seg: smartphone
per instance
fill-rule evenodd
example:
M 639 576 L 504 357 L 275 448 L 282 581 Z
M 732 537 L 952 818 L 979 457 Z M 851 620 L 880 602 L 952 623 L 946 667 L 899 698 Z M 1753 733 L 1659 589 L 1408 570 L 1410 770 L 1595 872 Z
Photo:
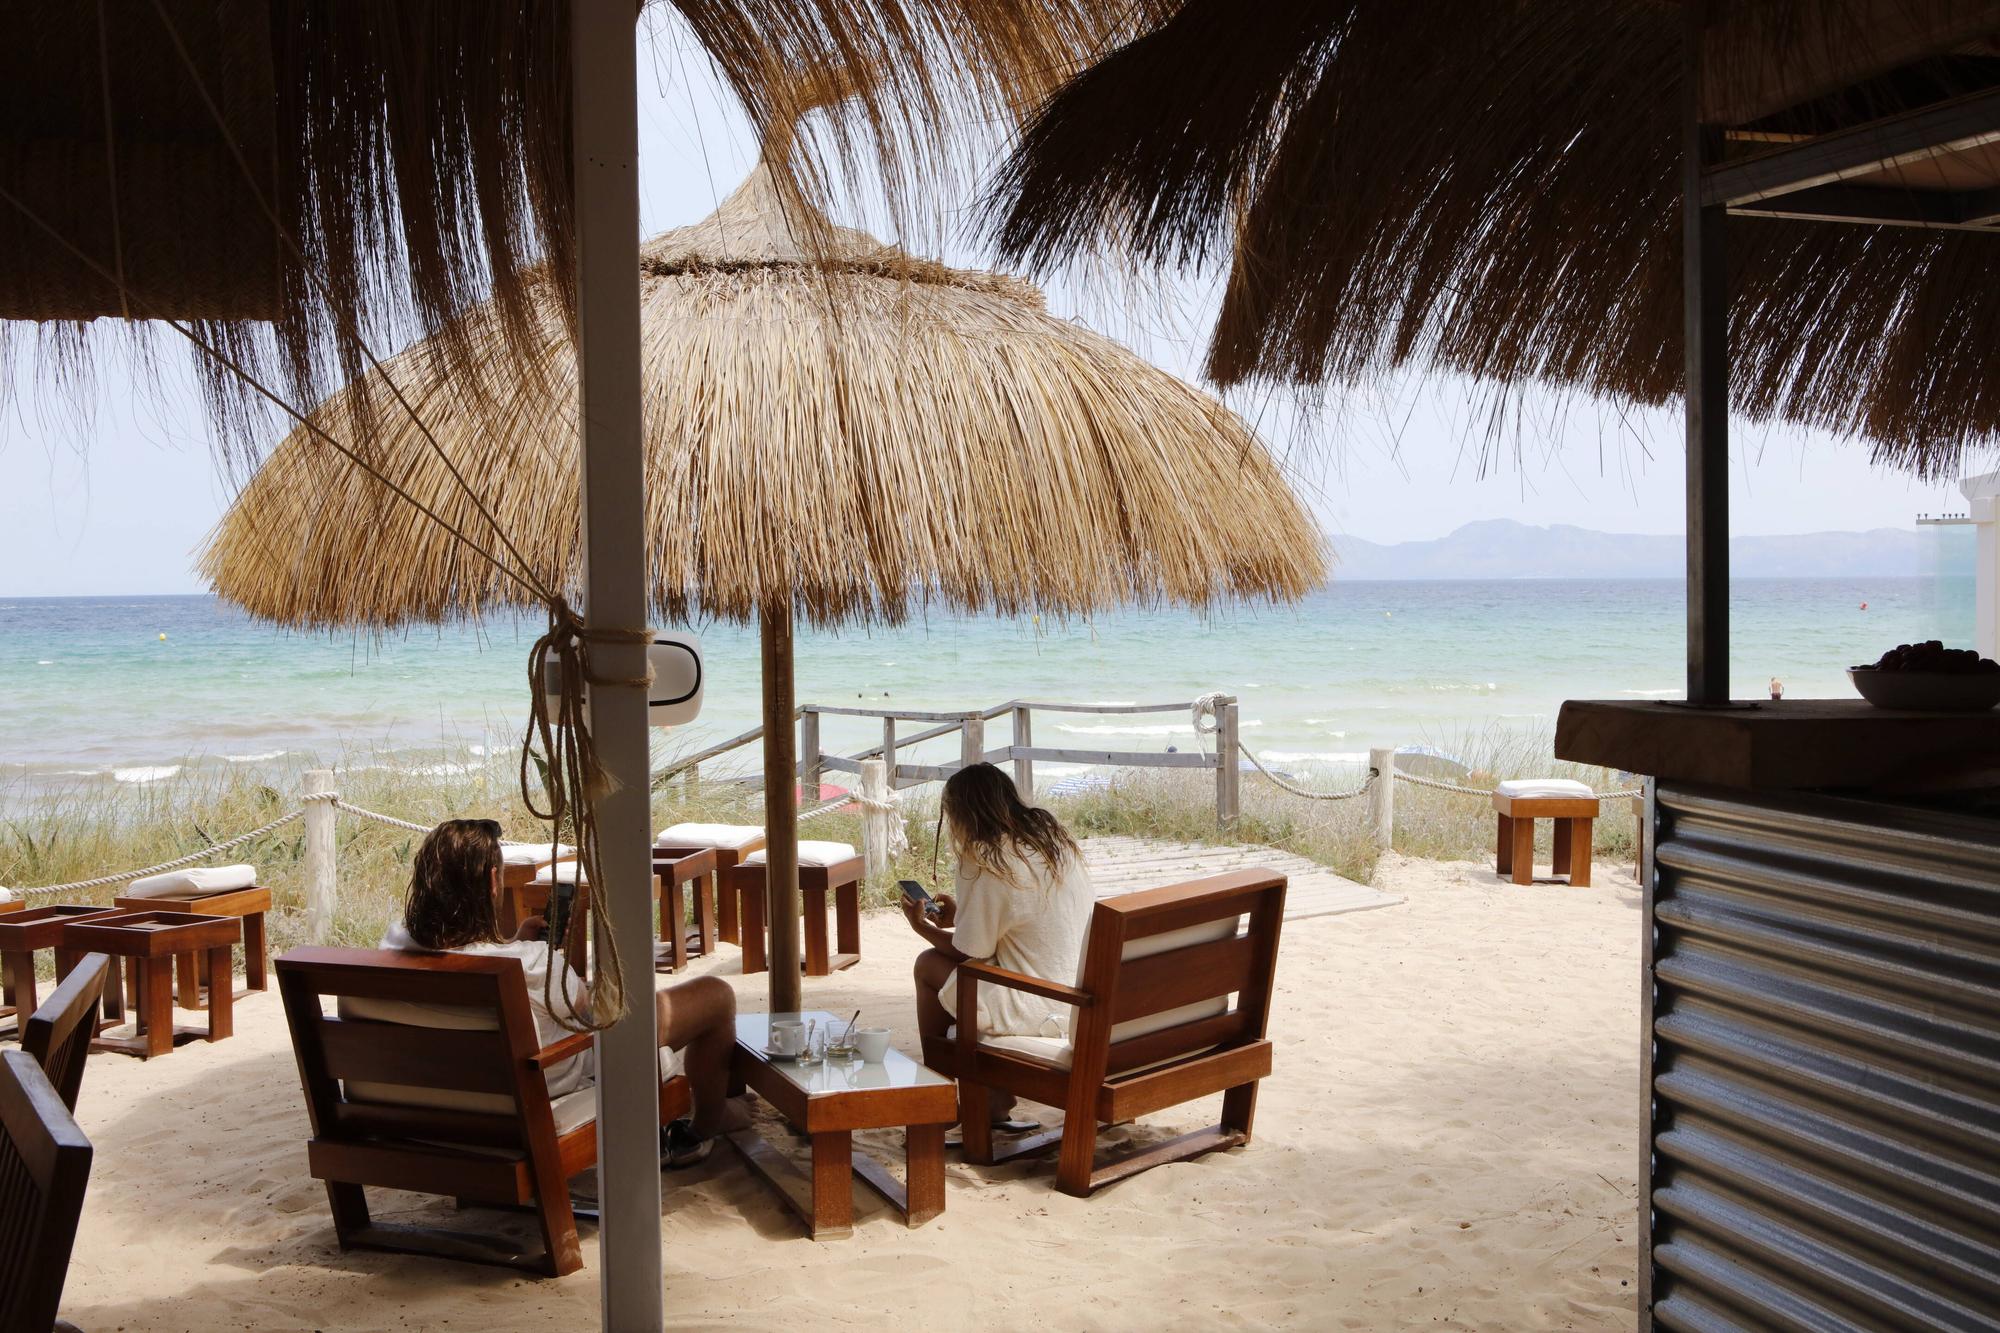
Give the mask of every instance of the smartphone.
M 934 917 L 938 915 L 940 910 L 939 905 L 923 887 L 919 882 L 912 880 L 900 880 L 898 885 L 906 899 L 921 906 L 925 915 Z
M 552 949 L 567 949 L 569 922 L 577 886 L 572 882 L 559 881 L 552 887 L 544 939 L 548 941 Z

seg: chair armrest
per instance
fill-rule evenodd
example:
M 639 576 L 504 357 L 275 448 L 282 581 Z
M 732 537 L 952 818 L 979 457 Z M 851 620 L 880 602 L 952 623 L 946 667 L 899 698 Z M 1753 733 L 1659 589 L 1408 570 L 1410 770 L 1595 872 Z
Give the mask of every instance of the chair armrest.
M 540 1050 L 530 1057 L 530 1064 L 546 1073 L 553 1066 L 575 1057 L 590 1049 L 594 1039 L 594 1033 L 573 1033 Z
M 969 985 L 982 981 L 1080 1007 L 1088 1007 L 1094 1002 L 1091 994 L 1073 987 L 1000 968 L 991 964 L 969 960 L 960 964 L 958 970 L 959 985 L 962 996 Z

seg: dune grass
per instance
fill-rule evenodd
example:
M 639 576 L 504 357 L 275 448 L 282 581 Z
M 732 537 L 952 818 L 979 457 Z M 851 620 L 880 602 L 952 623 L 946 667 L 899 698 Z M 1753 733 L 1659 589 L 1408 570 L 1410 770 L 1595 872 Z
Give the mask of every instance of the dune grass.
M 178 776 L 157 783 L 113 786 L 97 780 L 51 789 L 0 789 L 0 885 L 29 888 L 140 868 L 218 843 L 296 808 L 308 765 L 253 771 L 189 763 Z M 1109 835 L 1279 846 L 1365 883 L 1379 854 L 1369 835 L 1367 799 L 1317 803 L 1285 793 L 1253 773 L 1243 775 L 1241 820 L 1226 837 L 1215 826 L 1213 778 L 1207 773 L 1126 771 L 1103 788 L 1047 802 L 1078 836 Z M 350 803 L 424 825 L 453 816 L 496 818 L 519 841 L 547 840 L 548 831 L 529 816 L 515 785 L 511 761 L 497 757 L 485 767 L 358 753 L 336 764 L 338 790 Z M 342 813 L 336 824 L 339 895 L 331 942 L 370 946 L 399 909 L 419 835 Z M 1394 847 L 1405 854 L 1440 859 L 1491 857 L 1495 819 L 1486 800 L 1398 783 Z M 303 824 L 295 821 L 217 859 L 253 863 L 275 899 L 270 938 L 276 951 L 304 942 Z M 1454 752 L 1476 756 L 1475 787 L 1509 776 L 1571 776 L 1604 790 L 1621 785 L 1614 774 L 1551 762 L 1545 740 L 1497 732 L 1452 740 Z M 685 821 L 762 823 L 761 793 L 737 780 L 659 783 L 652 796 L 654 827 Z M 906 847 L 891 876 L 950 882 L 954 858 L 934 841 L 938 789 L 933 786 L 903 792 Z M 1630 856 L 1634 825 L 1616 805 L 1595 826 L 1598 856 Z M 836 810 L 802 826 L 806 837 L 862 844 L 860 812 Z M 109 903 L 119 886 L 62 894 L 60 900 Z M 869 897 L 870 906 L 888 905 L 894 892 L 884 883 Z M 1326 790 L 1353 785 L 1350 778 L 1305 780 Z

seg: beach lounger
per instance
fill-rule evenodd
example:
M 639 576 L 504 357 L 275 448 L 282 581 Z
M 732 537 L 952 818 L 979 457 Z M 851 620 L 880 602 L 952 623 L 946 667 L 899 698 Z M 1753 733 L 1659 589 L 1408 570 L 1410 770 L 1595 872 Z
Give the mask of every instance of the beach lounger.
M 590 1049 L 592 1038 L 584 1033 L 540 1048 L 519 959 L 502 957 L 302 947 L 279 959 L 276 968 L 313 1131 L 307 1152 L 312 1175 L 325 1182 L 341 1248 L 375 1248 L 511 1266 L 549 1276 L 565 1276 L 582 1265 L 567 1180 L 596 1164 L 595 1089 L 588 1084 L 551 1101 L 548 1072 Z M 364 1191 L 366 1185 L 456 1197 L 460 1202 L 533 1209 L 543 1238 L 543 1253 L 525 1255 L 503 1238 L 371 1222 Z M 686 1078 L 662 1070 L 660 1122 L 686 1115 L 692 1103 Z
M 56 1317 L 88 1182 L 93 1149 L 38 1063 L 24 1051 L 0 1051 L 0 1239 L 0 1330 L 10 1333 L 76 1332 Z
M 960 1023 L 949 1038 L 925 1042 L 925 1063 L 957 1079 L 967 1161 L 988 1165 L 1060 1145 L 1058 1188 L 1078 1197 L 1156 1165 L 1250 1142 L 1258 1082 L 1272 1070 L 1272 1048 L 1266 1034 L 1287 878 L 1272 871 L 1251 869 L 1099 901 L 1094 907 L 1078 982 L 1073 986 L 967 961 L 957 970 L 957 1013 L 975 1014 L 977 984 L 1002 986 L 1076 1006 L 1069 1038 L 980 1037 L 974 1024 Z M 1221 1122 L 1098 1165 L 1095 1129 L 1217 1093 L 1224 1093 Z M 988 1110 L 994 1091 L 1064 1109 L 1063 1129 L 1031 1137 L 996 1155 Z
M 57 1091 L 68 1111 L 76 1109 L 82 1075 L 92 1038 L 96 1035 L 98 1008 L 108 973 L 109 959 L 105 954 L 89 953 L 72 968 L 49 997 L 27 1018 L 22 1031 L 22 1049 L 35 1059 Z

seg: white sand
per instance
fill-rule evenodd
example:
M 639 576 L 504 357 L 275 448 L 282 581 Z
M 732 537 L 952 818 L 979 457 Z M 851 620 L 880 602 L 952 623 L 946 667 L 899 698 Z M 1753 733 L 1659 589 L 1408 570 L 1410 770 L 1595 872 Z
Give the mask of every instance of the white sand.
M 951 1156 L 946 1214 L 916 1232 L 860 1185 L 853 1238 L 814 1244 L 769 1190 L 725 1147 L 692 1172 L 667 1174 L 663 1223 L 670 1326 L 1211 1327 L 1523 1329 L 1631 1327 L 1637 1100 L 1638 896 L 1627 867 L 1599 866 L 1597 888 L 1504 886 L 1482 865 L 1387 859 L 1376 885 L 1409 898 L 1398 908 L 1288 923 L 1281 955 L 1276 1074 L 1264 1084 L 1253 1145 L 1152 1171 L 1080 1201 L 1054 1191 L 1051 1165 L 970 1169 Z M 79 1115 L 98 1152 L 63 1313 L 84 1329 L 595 1328 L 598 1281 L 596 1232 L 584 1228 L 585 1270 L 557 1282 L 442 1261 L 337 1250 L 322 1188 L 305 1174 L 306 1120 L 276 992 L 237 1004 L 237 1037 L 146 1063 L 115 1055 L 92 1057 Z M 868 919 L 860 967 L 807 988 L 808 1004 L 888 1021 L 906 1051 L 915 1048 L 907 975 L 918 944 L 895 913 Z M 1135 1133 L 1149 1140 L 1212 1122 L 1215 1099 L 1149 1119 Z M 377 1217 L 452 1220 L 450 1210 L 414 1196 L 374 1193 Z M 725 946 L 718 963 L 750 1009 L 763 1007 L 764 979 L 735 977 L 736 953 Z M 857 1143 L 900 1168 L 900 1137 L 873 1133 Z M 514 1217 L 469 1211 L 459 1223 L 519 1227 Z

